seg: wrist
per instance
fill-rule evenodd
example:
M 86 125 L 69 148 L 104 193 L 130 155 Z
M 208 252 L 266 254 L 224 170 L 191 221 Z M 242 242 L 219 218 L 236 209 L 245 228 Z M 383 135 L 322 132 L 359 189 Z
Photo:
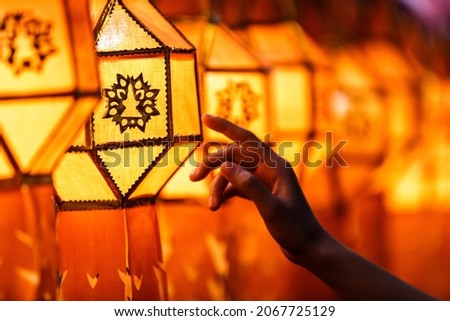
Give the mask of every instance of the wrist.
M 284 255 L 292 262 L 303 267 L 308 268 L 317 264 L 325 258 L 327 253 L 333 242 L 334 239 L 322 226 L 318 225 L 315 230 L 308 238 L 302 242 L 301 246 L 296 247 L 296 250 L 290 251 L 286 248 L 282 248 Z

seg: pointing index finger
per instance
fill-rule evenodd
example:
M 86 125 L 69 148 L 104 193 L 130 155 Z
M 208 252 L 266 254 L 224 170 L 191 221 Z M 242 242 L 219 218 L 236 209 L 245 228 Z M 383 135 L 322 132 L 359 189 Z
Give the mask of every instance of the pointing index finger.
M 203 123 L 208 127 L 214 130 L 223 134 L 232 140 L 238 143 L 242 143 L 247 141 L 251 141 L 260 142 L 260 140 L 251 132 L 245 129 L 240 127 L 229 121 L 224 118 L 208 114 L 202 116 Z

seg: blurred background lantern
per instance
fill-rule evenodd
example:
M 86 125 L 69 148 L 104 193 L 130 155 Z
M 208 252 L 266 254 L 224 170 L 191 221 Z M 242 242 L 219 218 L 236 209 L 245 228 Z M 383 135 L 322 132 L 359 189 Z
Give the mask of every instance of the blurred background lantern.
M 54 228 L 55 213 L 51 172 L 75 135 L 85 122 L 100 97 L 96 60 L 87 3 L 83 1 L 17 1 L 0 1 L 0 214 L 0 300 L 48 300 L 56 298 L 57 267 L 57 255 Z
M 327 81 L 329 77 L 329 62 L 325 52 L 304 30 L 297 21 L 297 3 L 293 0 L 255 0 L 251 1 L 235 0 L 234 1 L 220 1 L 221 13 L 225 22 L 237 33 L 242 37 L 249 47 L 253 49 L 270 64 L 270 90 L 271 106 L 270 113 L 272 138 L 278 142 L 292 142 L 292 147 L 279 149 L 285 158 L 294 163 L 298 175 L 300 176 L 301 164 L 295 161 L 294 151 L 299 150 L 305 141 L 315 136 L 315 118 L 317 106 L 324 102 L 322 98 L 327 90 Z
M 448 208 L 447 197 L 448 175 L 446 163 L 448 159 L 448 142 L 449 90 L 450 59 L 448 59 L 450 50 L 448 34 L 441 34 L 441 29 L 446 30 L 448 23 L 448 3 L 439 1 L 431 1 L 427 3 L 417 3 L 409 1 L 399 1 L 401 11 L 400 24 L 403 44 L 410 52 L 414 52 L 416 59 L 420 60 L 422 77 L 416 91 L 421 94 L 417 100 L 420 104 L 417 126 L 414 127 L 415 139 L 404 153 L 395 154 L 380 172 L 380 176 L 388 178 L 390 183 L 382 184 L 390 191 L 386 193 L 386 205 L 391 213 L 415 212 L 430 208 L 443 210 Z M 392 172 L 394 175 L 385 175 Z
M 396 153 L 408 147 L 417 137 L 416 130 L 420 109 L 420 93 L 421 73 L 420 66 L 414 57 L 402 47 L 398 38 L 398 29 L 394 14 L 395 1 L 380 0 L 370 4 L 355 1 L 356 12 L 341 18 L 352 32 L 343 27 L 338 28 L 341 32 L 336 32 L 333 39 L 328 39 L 329 56 L 333 61 L 335 76 L 334 89 L 329 98 L 330 103 L 322 106 L 326 108 L 320 111 L 319 123 L 321 128 L 332 129 L 339 139 L 346 136 L 349 145 L 345 152 L 351 153 L 345 155 L 350 165 L 372 162 L 379 165 L 390 153 Z M 330 8 L 337 10 L 341 4 L 334 1 Z M 337 18 L 335 24 L 345 24 Z
M 163 186 L 201 142 L 196 62 L 196 51 L 189 41 L 147 0 L 109 1 L 91 1 L 91 8 L 102 89 L 102 98 L 90 120 L 70 147 L 54 173 L 58 209 L 57 218 L 57 232 L 60 257 L 61 299 L 68 300 L 81 299 L 94 300 L 154 300 L 167 298 L 165 272 L 163 266 L 158 221 L 154 201 Z

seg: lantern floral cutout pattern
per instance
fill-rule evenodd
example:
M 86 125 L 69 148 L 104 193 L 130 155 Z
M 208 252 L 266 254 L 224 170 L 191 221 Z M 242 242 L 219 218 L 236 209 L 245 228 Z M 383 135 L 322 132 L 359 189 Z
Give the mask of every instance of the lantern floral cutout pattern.
M 258 107 L 259 101 L 259 97 L 252 89 L 249 83 L 245 82 L 237 82 L 229 81 L 227 87 L 222 90 L 217 92 L 218 104 L 218 114 L 223 117 L 241 126 L 247 126 L 255 119 L 259 116 Z
M 117 82 L 112 85 L 111 89 L 104 89 L 104 94 L 107 98 L 108 104 L 108 110 L 104 117 L 105 118 L 110 118 L 120 126 L 120 130 L 122 133 L 128 128 L 138 128 L 143 132 L 145 132 L 145 127 L 151 116 L 155 116 L 160 114 L 155 107 L 155 101 L 160 89 L 150 89 L 151 87 L 148 83 L 144 81 L 142 74 L 135 78 L 129 76 L 125 77 L 117 73 Z M 123 116 L 124 112 L 129 108 L 131 109 L 135 108 L 139 112 L 140 116 Z
M 40 20 L 29 12 L 19 12 L 15 13 L 7 13 L 0 22 L 0 53 L 1 61 L 10 65 L 16 75 L 28 69 L 37 71 L 41 70 L 45 60 L 56 50 L 52 40 L 51 32 L 52 26 L 50 22 Z
M 58 234 L 61 253 L 61 299 L 72 300 L 84 299 L 97 300 L 157 300 L 166 298 L 166 284 L 161 252 L 158 221 L 153 203 L 160 190 L 200 143 L 202 138 L 201 133 L 197 86 L 196 49 L 146 0 L 112 0 L 104 2 L 103 10 L 94 15 L 96 43 L 102 91 L 102 98 L 91 118 L 67 152 L 53 175 L 58 209 Z

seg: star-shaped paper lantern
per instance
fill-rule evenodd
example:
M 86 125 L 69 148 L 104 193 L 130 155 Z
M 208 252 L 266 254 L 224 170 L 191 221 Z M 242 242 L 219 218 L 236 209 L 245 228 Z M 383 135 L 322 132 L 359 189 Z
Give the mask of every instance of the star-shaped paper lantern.
M 129 206 L 139 203 L 143 199 L 154 199 L 166 182 L 199 144 L 201 140 L 197 86 L 195 48 L 147 1 L 108 1 L 96 17 L 95 33 L 102 88 L 102 99 L 88 124 L 65 156 L 54 177 L 59 205 L 64 209 L 96 208 L 103 207 L 109 208 Z
M 162 260 L 158 221 L 153 203 L 161 189 L 201 142 L 201 133 L 197 79 L 196 50 L 176 28 L 163 17 L 161 13 L 146 0 L 111 0 L 107 1 L 91 1 L 91 13 L 95 26 L 94 30 L 101 82 L 102 99 L 76 141 L 70 147 L 53 175 L 58 208 L 57 231 L 60 253 L 60 292 L 62 300 L 157 300 L 166 298 L 165 273 Z

